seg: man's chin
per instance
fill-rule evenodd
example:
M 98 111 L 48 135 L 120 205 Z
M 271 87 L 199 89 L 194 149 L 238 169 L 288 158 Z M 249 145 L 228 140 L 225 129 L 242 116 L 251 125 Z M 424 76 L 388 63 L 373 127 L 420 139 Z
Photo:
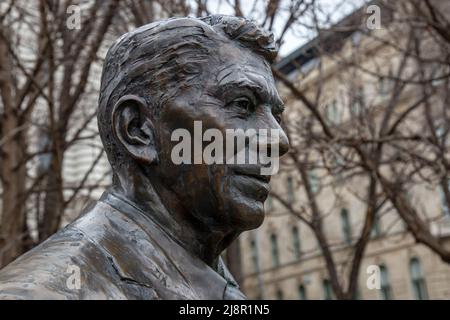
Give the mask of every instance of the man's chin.
M 264 206 L 263 202 L 252 199 L 245 198 L 247 199 L 241 199 L 242 201 L 235 205 L 235 211 L 233 215 L 233 219 L 235 227 L 240 229 L 244 231 L 258 228 L 263 222 L 265 217 Z

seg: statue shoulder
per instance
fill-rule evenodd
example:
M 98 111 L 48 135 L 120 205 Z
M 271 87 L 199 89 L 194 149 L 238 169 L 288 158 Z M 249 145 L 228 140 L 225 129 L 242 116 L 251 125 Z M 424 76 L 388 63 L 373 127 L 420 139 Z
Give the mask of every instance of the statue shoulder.
M 121 299 L 120 290 L 114 287 L 109 278 L 105 275 L 110 264 L 106 257 L 93 239 L 77 226 L 91 223 L 95 224 L 97 219 L 101 219 L 98 208 L 94 207 L 66 227 L 0 270 L 0 299 L 78 299 L 83 298 L 102 299 L 111 296 Z

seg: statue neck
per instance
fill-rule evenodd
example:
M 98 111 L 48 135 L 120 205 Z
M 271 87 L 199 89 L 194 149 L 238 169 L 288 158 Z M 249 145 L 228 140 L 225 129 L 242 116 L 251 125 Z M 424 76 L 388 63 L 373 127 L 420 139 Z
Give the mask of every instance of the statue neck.
M 116 194 L 126 199 L 147 214 L 175 241 L 185 248 L 189 252 L 202 260 L 216 271 L 219 256 L 224 249 L 239 235 L 233 231 L 228 232 L 211 230 L 210 226 L 203 225 L 189 212 L 184 208 L 176 195 L 162 184 L 157 177 L 153 176 L 149 177 L 135 167 L 129 167 L 114 174 L 112 191 Z

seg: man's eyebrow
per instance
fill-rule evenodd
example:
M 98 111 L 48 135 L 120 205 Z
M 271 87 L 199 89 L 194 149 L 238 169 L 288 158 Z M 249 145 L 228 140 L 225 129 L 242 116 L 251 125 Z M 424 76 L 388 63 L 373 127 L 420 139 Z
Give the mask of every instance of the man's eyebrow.
M 257 83 L 247 78 L 239 79 L 239 80 L 219 81 L 219 87 L 221 92 L 241 88 L 245 88 L 251 91 L 256 95 L 259 100 L 269 102 L 271 106 L 274 113 L 279 113 L 283 112 L 285 107 L 283 102 L 278 95 L 276 90 L 270 90 L 272 93 L 267 90 L 266 86 Z M 227 77 L 226 76 L 222 78 L 222 80 Z

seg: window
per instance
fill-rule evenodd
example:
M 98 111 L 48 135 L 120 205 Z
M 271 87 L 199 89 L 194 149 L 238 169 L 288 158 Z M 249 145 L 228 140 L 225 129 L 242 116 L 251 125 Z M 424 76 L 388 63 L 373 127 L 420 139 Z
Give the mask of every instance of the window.
M 412 286 L 414 294 L 414 298 L 418 300 L 427 300 L 428 298 L 425 279 L 422 273 L 420 260 L 415 257 L 410 260 L 410 274 Z
M 292 235 L 292 241 L 294 253 L 294 255 L 297 260 L 300 259 L 301 255 L 301 247 L 299 231 L 297 226 L 293 226 L 291 231 Z
M 350 244 L 352 240 L 352 233 L 350 221 L 349 217 L 349 213 L 348 209 L 344 208 L 342 209 L 341 210 L 341 218 L 342 230 L 345 242 L 348 244 Z
M 267 210 L 269 211 L 273 210 L 273 198 L 269 195 L 266 200 L 266 202 Z
M 311 171 L 308 171 L 309 182 L 310 184 L 311 190 L 313 193 L 317 193 L 319 189 L 319 181 L 317 176 L 313 170 L 309 170 Z
M 305 63 L 301 65 L 300 69 L 302 74 L 305 75 L 315 68 L 319 65 L 320 59 L 318 58 L 314 58 L 312 59 L 311 59 Z
M 254 271 L 257 272 L 259 271 L 259 264 L 258 249 L 256 243 L 257 242 L 253 239 L 250 241 L 251 255 L 253 266 Z
M 380 95 L 385 95 L 387 92 L 387 81 L 385 77 L 380 77 L 378 81 L 378 90 Z
M 296 78 L 297 80 L 299 74 L 299 70 L 296 68 L 292 69 L 294 70 L 289 71 L 289 73 L 287 75 L 288 79 L 292 81 L 296 81 Z
M 280 262 L 279 259 L 278 242 L 277 237 L 275 234 L 271 234 L 270 239 L 271 246 L 272 264 L 274 266 L 279 266 Z
M 361 292 L 359 287 L 358 286 L 352 296 L 352 299 L 355 300 L 361 300 Z
M 359 87 L 358 87 L 355 94 L 353 95 L 352 102 L 351 110 L 354 115 L 358 115 L 361 114 L 362 111 L 364 106 L 364 90 L 362 86 L 361 86 Z
M 435 133 L 437 139 L 440 144 L 444 144 L 445 142 L 446 137 L 448 133 L 448 131 L 445 127 L 445 124 L 443 123 L 441 123 L 436 126 Z
M 441 204 L 441 208 L 444 215 L 450 216 L 450 210 L 446 197 L 446 192 L 450 192 L 450 179 L 449 179 L 445 181 L 447 182 L 442 183 L 439 187 L 439 192 Z M 435 133 L 438 140 L 440 144 L 445 144 L 444 140 L 446 137 L 448 132 L 445 127 L 443 123 L 440 123 L 436 128 Z
M 281 300 L 283 300 L 283 293 L 281 289 L 278 289 L 276 292 L 276 299 Z
M 37 169 L 41 172 L 45 171 L 46 170 L 50 167 L 51 161 L 52 158 L 50 153 L 42 153 L 38 155 L 37 160 L 37 164 L 38 168 Z M 43 150 L 49 148 L 51 143 L 49 135 L 42 131 L 41 130 L 38 134 L 40 139 L 38 139 L 38 145 L 39 149 Z
M 360 42 L 361 42 L 362 34 L 360 31 L 355 31 L 351 36 L 351 41 L 353 46 L 355 47 L 359 46 Z
M 389 69 L 388 74 L 387 76 L 383 76 L 379 77 L 378 82 L 378 93 L 383 96 L 387 95 L 392 88 L 393 86 L 393 79 L 392 81 L 393 74 L 392 69 Z
M 288 176 L 287 179 L 287 187 L 288 197 L 288 201 L 292 203 L 295 201 L 294 191 L 294 187 L 293 178 L 290 176 Z
M 331 300 L 333 295 L 332 292 L 331 284 L 329 280 L 328 279 L 324 279 L 322 282 L 323 290 L 324 299 L 327 300 Z
M 439 86 L 445 83 L 445 78 L 446 80 L 448 71 L 443 68 L 440 68 L 438 72 L 437 70 L 433 72 L 432 77 L 431 85 L 435 87 Z
M 341 121 L 341 115 L 338 109 L 338 107 L 335 99 L 327 106 L 327 117 L 330 122 L 334 124 L 339 124 Z
M 381 298 L 384 300 L 388 300 L 392 299 L 392 294 L 390 285 L 389 281 L 389 277 L 387 268 L 383 265 L 381 265 L 380 268 L 380 290 Z
M 447 202 L 444 189 L 441 185 L 439 188 L 440 197 L 441 201 L 441 205 L 442 211 L 444 215 L 450 216 L 450 209 Z M 447 192 L 450 192 L 450 180 L 448 180 L 447 183 Z
M 346 164 L 345 161 L 345 160 L 341 154 L 340 153 L 333 155 L 333 162 L 334 162 L 333 166 L 334 166 L 333 170 L 333 174 L 335 178 L 335 182 L 340 183 L 342 183 L 344 178 L 343 172 L 345 171 L 344 169 Z M 337 145 L 338 148 L 341 149 L 341 145 Z
M 298 288 L 298 293 L 300 301 L 301 300 L 307 300 L 307 295 L 305 286 L 302 284 L 300 284 Z
M 374 220 L 373 227 L 372 225 L 371 237 L 374 238 L 379 237 L 381 234 L 380 217 L 379 219 L 378 215 L 375 215 Z

